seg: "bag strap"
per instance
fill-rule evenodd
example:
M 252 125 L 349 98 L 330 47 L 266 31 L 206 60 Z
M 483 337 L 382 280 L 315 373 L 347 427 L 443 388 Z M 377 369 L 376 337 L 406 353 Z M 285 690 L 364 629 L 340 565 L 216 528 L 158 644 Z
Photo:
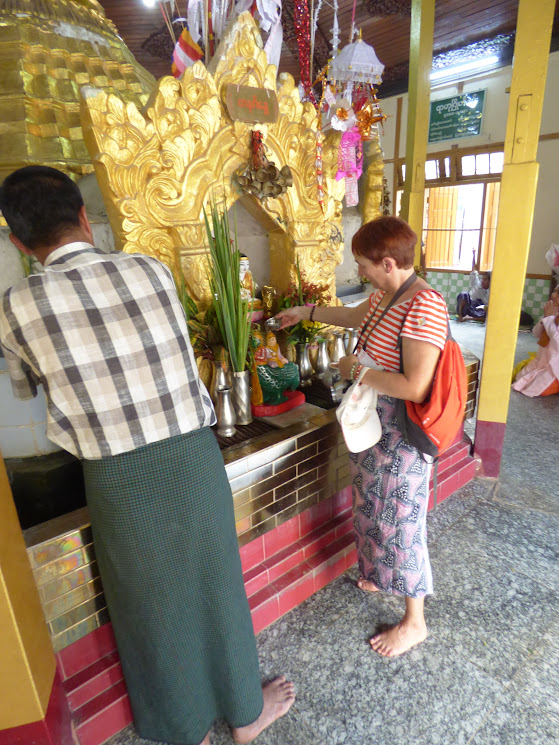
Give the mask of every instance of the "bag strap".
M 400 373 L 404 373 L 402 342 L 402 331 L 409 313 L 413 307 L 413 303 L 418 294 L 424 290 L 422 290 L 413 297 L 408 310 L 403 320 L 401 328 L 398 337 L 398 346 L 400 353 Z M 434 469 L 433 474 L 434 510 L 437 506 L 438 470 L 438 456 L 432 460 Z M 450 328 L 450 320 L 447 310 L 447 337 L 446 341 L 453 340 Z M 440 292 L 430 289 L 434 292 L 444 299 L 444 298 Z M 426 461 L 424 454 L 420 452 L 421 458 Z
M 433 510 L 437 509 L 437 500 L 438 478 L 438 468 L 439 460 L 438 456 L 434 459 L 433 464 Z
M 403 319 L 401 327 L 398 336 L 398 346 L 400 353 L 400 372 L 404 373 L 403 364 L 402 339 L 402 332 L 409 313 L 412 309 L 415 298 L 422 292 L 426 290 L 420 290 L 412 299 L 409 307 Z M 446 314 L 447 326 L 447 334 L 446 341 L 450 340 L 455 341 L 451 332 L 449 315 L 447 310 Z M 437 291 L 430 288 L 429 291 L 434 292 L 444 300 L 442 294 Z
M 414 271 L 402 285 L 398 289 L 379 317 L 370 329 L 364 342 L 361 348 L 365 350 L 368 341 L 373 331 L 378 325 L 382 319 L 390 309 L 407 289 L 409 289 L 418 278 Z M 352 354 L 354 355 L 367 329 L 371 323 L 376 312 L 383 298 L 381 298 L 370 318 L 363 328 L 354 347 Z

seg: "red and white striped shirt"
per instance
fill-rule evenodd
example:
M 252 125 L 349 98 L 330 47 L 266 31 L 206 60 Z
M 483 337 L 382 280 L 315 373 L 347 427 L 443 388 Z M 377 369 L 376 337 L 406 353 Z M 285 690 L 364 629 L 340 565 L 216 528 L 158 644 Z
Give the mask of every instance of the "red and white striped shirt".
M 360 333 L 370 320 L 358 349 L 362 349 L 362 343 L 366 340 L 365 352 L 387 371 L 400 371 L 400 352 L 398 346 L 398 337 L 401 328 L 402 336 L 428 342 L 443 350 L 447 336 L 447 308 L 444 300 L 436 291 L 426 289 L 417 293 L 414 297 L 397 304 L 390 309 L 369 336 L 369 331 L 383 311 L 378 307 L 385 293 L 379 289 L 369 297 L 369 309 L 360 328 Z M 407 313 L 407 318 L 402 329 L 402 324 Z

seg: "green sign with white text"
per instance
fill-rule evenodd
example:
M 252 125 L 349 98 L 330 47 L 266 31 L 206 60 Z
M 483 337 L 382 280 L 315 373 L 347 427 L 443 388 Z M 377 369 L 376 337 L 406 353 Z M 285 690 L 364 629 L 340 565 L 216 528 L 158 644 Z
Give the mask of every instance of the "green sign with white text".
M 432 143 L 447 140 L 479 135 L 481 131 L 486 91 L 482 90 L 431 102 L 430 107 L 430 114 L 428 142 Z

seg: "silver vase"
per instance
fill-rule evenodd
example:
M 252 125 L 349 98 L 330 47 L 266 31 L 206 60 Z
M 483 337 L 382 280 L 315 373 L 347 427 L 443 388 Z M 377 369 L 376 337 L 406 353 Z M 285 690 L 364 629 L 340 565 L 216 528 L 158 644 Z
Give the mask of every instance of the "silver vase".
M 309 357 L 307 343 L 296 343 L 296 363 L 299 369 L 300 381 L 300 387 L 305 387 L 311 385 L 311 376 L 313 372 Z
M 331 363 L 328 367 L 324 374 L 322 378 L 322 384 L 326 387 L 333 391 L 335 384 L 341 380 L 341 375 L 337 366 Z
M 232 387 L 231 373 L 222 362 L 214 361 L 214 373 L 211 385 L 210 395 L 215 405 L 217 405 L 218 399 L 218 392 L 220 388 L 227 387 Z
M 235 427 L 236 419 L 235 413 L 231 398 L 232 389 L 229 385 L 218 388 L 217 394 L 218 396 L 216 408 L 217 424 L 217 434 L 224 437 L 231 437 L 235 435 L 236 431 Z
M 348 338 L 346 344 L 345 351 L 346 349 L 346 355 L 352 355 L 356 344 L 359 337 L 359 329 L 349 328 L 348 331 Z
M 340 358 L 344 357 L 346 354 L 344 343 L 344 338 L 345 332 L 334 332 L 333 337 L 334 337 L 330 347 L 330 363 L 334 364 L 339 362 Z
M 251 374 L 249 370 L 241 372 L 233 372 L 233 402 L 236 418 L 237 425 L 245 425 L 250 424 L 253 420 L 251 409 L 251 387 L 250 389 Z
M 328 369 L 330 362 L 327 346 L 327 340 L 318 341 L 318 349 L 316 361 L 314 368 L 316 378 L 320 380 Z

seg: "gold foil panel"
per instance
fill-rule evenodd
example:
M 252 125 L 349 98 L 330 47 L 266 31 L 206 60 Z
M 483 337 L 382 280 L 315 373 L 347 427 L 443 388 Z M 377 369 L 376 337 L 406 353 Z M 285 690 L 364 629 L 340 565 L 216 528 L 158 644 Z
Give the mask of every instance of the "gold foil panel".
M 80 3 L 69 0 L 18 0 L 0 5 L 0 180 L 16 168 L 29 164 L 51 165 L 76 176 L 93 171 L 90 157 L 84 145 L 80 117 L 80 87 L 91 86 L 117 93 L 124 100 L 142 107 L 155 85 L 155 79 L 137 63 L 98 3 L 85 0 Z

